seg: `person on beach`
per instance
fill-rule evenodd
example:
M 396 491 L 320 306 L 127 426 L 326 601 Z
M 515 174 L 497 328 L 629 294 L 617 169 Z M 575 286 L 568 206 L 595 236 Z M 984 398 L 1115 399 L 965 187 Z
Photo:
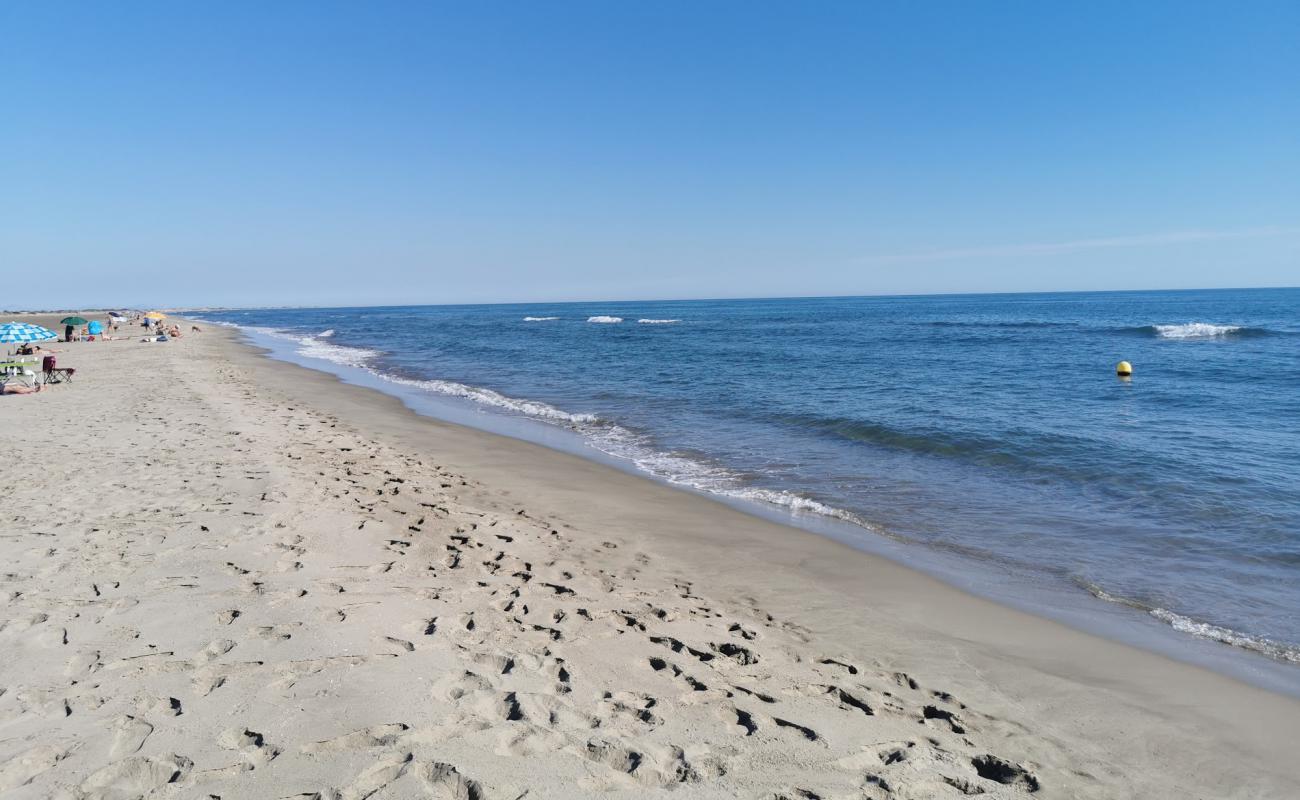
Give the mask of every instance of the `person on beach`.
M 33 387 L 17 384 L 6 384 L 0 387 L 0 395 L 21 395 L 38 393 L 43 389 L 43 385 L 38 383 Z
M 33 343 L 28 342 L 19 346 L 16 352 L 17 355 L 34 355 L 40 353 L 45 353 L 62 352 L 61 350 L 50 348 L 44 348 Z

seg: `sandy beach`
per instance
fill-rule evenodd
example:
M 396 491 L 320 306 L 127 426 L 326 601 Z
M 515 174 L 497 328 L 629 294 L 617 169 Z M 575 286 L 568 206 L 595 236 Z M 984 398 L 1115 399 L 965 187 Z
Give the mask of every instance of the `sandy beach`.
M 76 379 L 30 396 L 0 397 L 0 423 L 11 443 L 0 517 L 0 794 L 7 798 L 431 798 L 482 799 L 676 796 L 707 798 L 1288 798 L 1300 796 L 1294 761 L 1300 734 L 1300 701 L 988 602 L 888 561 L 575 456 L 415 415 L 394 398 L 264 357 L 229 330 L 207 328 L 169 343 L 113 342 L 53 344 Z

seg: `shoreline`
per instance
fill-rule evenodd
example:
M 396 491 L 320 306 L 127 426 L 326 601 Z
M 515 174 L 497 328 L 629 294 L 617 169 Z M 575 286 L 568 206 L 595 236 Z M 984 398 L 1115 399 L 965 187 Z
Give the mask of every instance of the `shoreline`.
M 398 398 L 413 414 L 527 442 L 570 455 L 721 504 L 745 514 L 786 527 L 832 539 L 851 548 L 934 578 L 962 592 L 1066 625 L 1071 628 L 1222 674 L 1260 688 L 1300 699 L 1300 667 L 1261 648 L 1270 641 L 1250 639 L 1242 645 L 1180 629 L 1177 623 L 1203 624 L 1160 609 L 1151 609 L 1084 584 L 1055 585 L 1045 577 L 1021 571 L 1009 575 L 993 564 L 943 552 L 923 543 L 887 534 L 850 513 L 831 508 L 800 513 L 788 505 L 703 489 L 644 469 L 634 461 L 592 445 L 580 433 L 546 419 L 502 413 L 471 398 L 423 391 L 416 383 L 364 365 L 372 350 L 314 339 L 309 352 L 298 349 L 306 340 L 297 335 L 218 321 L 219 326 L 237 333 L 244 343 L 266 353 L 270 358 L 332 376 L 341 382 Z M 346 354 L 316 353 L 312 348 L 357 352 L 355 362 Z M 510 405 L 527 406 L 535 401 L 504 398 Z M 567 412 L 545 406 L 549 413 L 568 416 Z M 465 386 L 470 393 L 494 390 Z M 1223 634 L 1245 635 L 1211 626 Z
M 944 791 L 1052 797 L 1287 797 L 1300 790 L 1288 758 L 1300 730 L 1298 701 L 982 599 L 884 559 L 574 455 L 417 415 L 395 397 L 341 382 L 333 375 L 270 359 L 227 330 L 164 344 L 77 345 L 59 362 L 79 367 L 78 383 L 0 404 L 5 425 L 21 424 L 51 475 L 15 488 L 9 538 L 15 583 L 6 607 L 10 653 L 0 659 L 0 715 L 10 735 L 0 747 L 0 786 L 20 797 L 109 797 L 109 787 L 146 786 L 139 796 L 162 797 L 221 787 L 230 796 L 274 796 L 328 786 L 341 798 L 414 789 L 489 797 L 651 796 L 668 790 L 695 796 L 929 797 Z M 94 480 L 63 480 L 92 452 L 111 460 L 112 471 Z M 113 377 L 145 372 L 162 387 L 160 404 Z M 149 699 L 169 696 L 186 710 L 177 717 Z
M 657 509 L 675 501 L 686 507 L 682 513 L 719 521 L 718 528 L 762 530 L 761 546 L 749 549 L 761 573 L 773 568 L 797 570 L 790 582 L 833 586 L 840 597 L 860 597 L 862 604 L 899 613 L 899 638 L 909 629 L 931 629 L 947 639 L 976 641 L 1002 664 L 1027 663 L 1044 672 L 1064 667 L 1059 676 L 1100 687 L 1111 683 L 1117 673 L 1142 674 L 1156 679 L 1143 690 L 1163 693 L 1167 680 L 1159 675 L 1168 668 L 1168 684 L 1206 681 L 1206 687 L 1193 693 L 1200 696 L 1218 694 L 1207 686 L 1222 680 L 1273 697 L 1276 693 L 1239 683 L 1237 678 L 1075 629 L 1067 625 L 975 595 L 905 565 L 797 527 L 748 514 L 714 498 L 538 444 L 429 417 L 409 409 L 398 397 L 370 388 L 350 385 L 331 373 L 292 364 L 298 380 L 310 380 L 314 396 L 330 399 L 331 413 L 365 415 L 368 406 L 381 406 L 398 418 L 371 429 L 404 439 L 426 422 L 436 428 L 443 448 L 450 433 L 457 438 L 458 467 L 470 463 L 473 471 L 500 470 L 511 474 L 518 497 L 519 466 L 527 462 L 530 488 L 537 494 L 562 493 L 551 477 L 551 458 L 561 459 L 587 483 L 608 482 L 644 498 L 645 506 Z M 604 504 L 596 511 L 578 513 L 590 497 L 570 495 L 563 514 L 593 525 L 620 510 Z M 482 435 L 506 456 L 481 460 L 469 455 L 479 447 L 473 440 Z M 265 355 L 257 345 L 231 340 L 256 363 L 286 365 Z M 671 537 L 673 546 L 689 547 L 701 541 L 677 529 Z M 710 543 L 724 550 L 714 555 L 723 563 L 735 555 L 727 543 Z M 1072 655 L 1043 652 L 1068 642 Z M 326 386 L 347 393 L 347 399 L 325 390 Z M 837 621 L 839 626 L 852 627 L 852 621 Z M 979 629 L 980 637 L 971 637 L 970 630 Z M 1221 711 L 1231 716 L 1230 702 Z M 262 372 L 263 381 L 277 379 Z M 1176 694 L 1165 700 L 1176 705 Z M 799 592 L 788 588 L 786 598 Z M 628 498 L 619 491 L 620 503 Z

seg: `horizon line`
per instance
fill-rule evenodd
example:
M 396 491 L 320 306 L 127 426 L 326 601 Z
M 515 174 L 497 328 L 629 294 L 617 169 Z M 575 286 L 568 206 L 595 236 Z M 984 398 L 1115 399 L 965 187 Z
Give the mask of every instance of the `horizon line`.
M 1 309 L 0 313 L 25 315 L 82 311 L 87 312 L 96 311 L 157 309 L 176 313 L 214 311 L 337 309 L 369 309 L 440 306 L 447 307 L 599 304 L 604 303 L 646 303 L 856 299 L 898 299 L 930 297 L 1118 294 L 1162 292 L 1246 291 L 1300 290 L 1300 285 L 1278 286 L 1235 286 L 1168 288 L 1055 290 L 1023 291 L 973 291 L 955 292 L 801 295 L 766 295 L 719 297 L 691 297 L 632 299 L 452 302 L 377 303 L 357 305 L 335 305 L 325 304 L 291 305 L 282 304 L 256 305 L 169 306 L 164 304 L 87 306 L 35 309 Z

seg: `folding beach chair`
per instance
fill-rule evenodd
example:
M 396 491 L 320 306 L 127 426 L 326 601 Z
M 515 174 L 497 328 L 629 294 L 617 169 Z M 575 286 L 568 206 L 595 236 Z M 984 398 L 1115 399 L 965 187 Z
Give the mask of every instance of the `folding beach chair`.
M 75 368 L 58 368 L 56 364 L 56 356 L 50 355 L 43 358 L 42 366 L 43 378 L 45 383 L 57 383 L 65 381 L 71 382 L 75 372 Z

